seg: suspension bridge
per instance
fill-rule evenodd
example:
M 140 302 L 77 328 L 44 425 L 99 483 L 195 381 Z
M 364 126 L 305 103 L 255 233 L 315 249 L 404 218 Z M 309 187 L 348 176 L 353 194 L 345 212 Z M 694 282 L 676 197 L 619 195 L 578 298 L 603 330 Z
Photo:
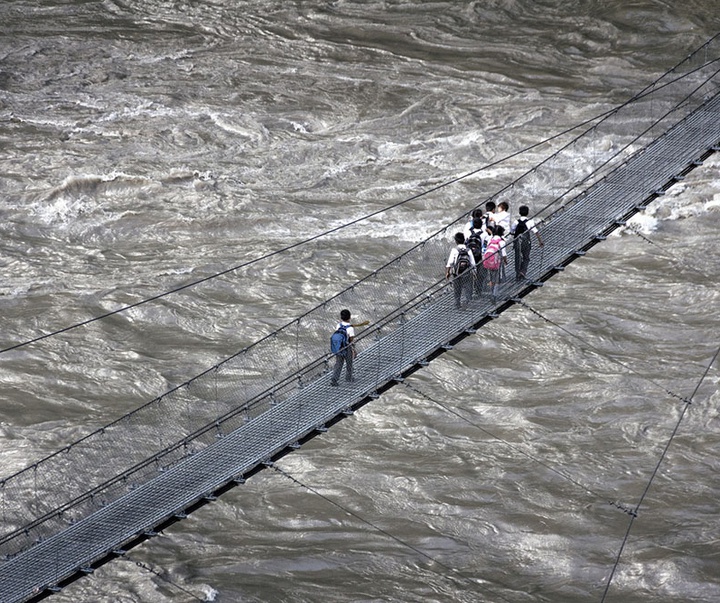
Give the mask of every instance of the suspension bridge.
M 414 373 L 531 293 L 640 212 L 720 148 L 720 41 L 714 38 L 626 102 L 547 142 L 549 152 L 529 169 L 488 191 L 478 190 L 478 198 L 533 206 L 545 246 L 533 245 L 527 279 L 515 281 L 513 244 L 509 242 L 507 276 L 492 296 L 487 290 L 462 309 L 456 309 L 452 286 L 442 276 L 450 234 L 462 228 L 463 217 L 301 317 L 164 395 L 18 472 L 0 480 L 0 510 L 4 524 L 0 540 L 0 602 L 39 601 L 157 533 L 248 478 Z M 333 388 L 330 383 L 332 360 L 328 351 L 328 329 L 344 306 L 374 318 L 372 325 L 359 334 L 354 382 Z

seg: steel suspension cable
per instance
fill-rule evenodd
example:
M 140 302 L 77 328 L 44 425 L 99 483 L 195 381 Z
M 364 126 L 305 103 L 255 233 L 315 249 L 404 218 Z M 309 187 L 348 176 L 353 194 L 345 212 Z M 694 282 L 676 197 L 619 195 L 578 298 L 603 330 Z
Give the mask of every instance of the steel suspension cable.
M 295 249 L 386 212 L 392 210 L 456 183 L 490 168 L 495 167 L 507 161 L 566 134 L 593 121 L 595 117 L 548 138 L 479 168 L 433 187 L 403 200 L 297 242 L 202 278 L 171 289 L 91 318 L 19 343 L 0 349 L 0 354 L 15 350 L 116 315 L 196 286 Z
M 536 214 L 547 210 L 564 197 L 587 181 L 604 167 L 612 162 L 612 160 L 619 156 L 650 131 L 659 123 L 674 112 L 685 102 L 690 98 L 711 79 L 720 73 L 720 69 L 718 69 L 706 80 L 695 88 L 675 105 L 653 123 L 626 144 L 583 178 L 543 207 Z M 558 153 L 574 144 L 577 139 L 574 139 L 556 152 Z M 720 63 L 720 59 L 716 59 L 707 64 Z M 588 130 L 584 133 L 591 131 L 597 124 Z M 599 123 L 610 116 L 605 116 Z M 533 172 L 530 169 L 526 174 Z M 669 85 L 675 81 L 664 85 Z M 550 156 L 546 161 L 554 156 Z M 687 74 L 681 77 L 687 77 Z M 510 184 L 505 190 L 509 188 Z
M 630 533 L 641 506 L 666 456 L 672 442 L 677 433 L 686 413 L 699 389 L 720 354 L 720 346 L 715 353 L 696 386 L 691 396 L 687 399 L 673 430 L 669 437 L 667 442 L 649 479 L 643 492 L 640 497 L 628 524 L 628 526 L 606 585 L 600 603 L 604 603 L 615 575 L 617 571 L 623 551 L 629 539 Z
M 669 70 L 630 99 L 618 106 L 597 115 L 547 138 L 478 168 L 418 193 L 398 202 L 279 249 L 207 276 L 102 314 L 7 347 L 0 350 L 1 354 L 24 347 L 110 317 L 188 289 L 300 247 L 386 212 L 392 210 L 501 164 L 596 121 L 601 122 L 621 109 L 652 93 L 651 88 L 687 60 L 686 59 Z M 528 175 L 589 132 L 592 127 L 578 136 L 572 141 L 523 174 L 496 194 L 509 189 L 520 179 Z M 701 66 L 657 88 L 658 90 L 678 81 L 720 59 L 714 59 Z M 555 198 L 548 207 L 559 200 Z M 703 46 L 713 41 L 714 37 Z M 570 191 L 566 191 L 560 198 Z
M 302 482 L 275 464 L 277 463 L 271 462 L 268 466 L 294 483 L 325 500 L 325 501 L 391 539 L 416 553 L 424 558 L 446 570 L 450 574 L 438 574 L 446 578 L 450 577 L 473 586 L 479 586 L 488 593 L 497 596 L 509 603 L 511 601 L 498 593 L 467 577 L 462 575 L 458 570 L 447 565 L 415 546 L 379 526 L 375 523 L 365 518 L 334 500 L 323 494 L 316 489 Z

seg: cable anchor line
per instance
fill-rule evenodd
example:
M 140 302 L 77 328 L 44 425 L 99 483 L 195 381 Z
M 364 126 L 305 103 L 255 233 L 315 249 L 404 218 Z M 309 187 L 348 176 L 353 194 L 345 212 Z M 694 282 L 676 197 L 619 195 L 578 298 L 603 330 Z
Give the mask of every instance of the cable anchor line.
M 720 348 L 719 346 L 708 364 L 694 389 L 687 403 L 682 409 L 673 430 L 670 435 L 667 442 L 660 455 L 656 465 L 635 507 L 618 552 L 602 596 L 601 603 L 604 603 L 619 566 L 621 557 L 630 535 L 635 520 L 638 516 L 639 510 L 651 487 L 655 479 L 684 418 L 686 413 L 705 379 L 720 354 Z
M 523 300 L 518 299 L 515 303 L 523 307 L 542 320 L 582 343 L 586 346 L 598 356 L 616 364 L 620 366 L 658 388 L 671 397 L 676 399 L 684 403 L 688 403 L 687 399 L 667 388 L 663 385 L 639 372 L 625 363 L 609 355 L 590 342 L 588 340 L 564 327 L 541 313 L 530 306 Z
M 638 515 L 636 510 L 629 506 L 621 502 L 617 501 L 610 501 L 610 505 L 620 510 L 630 516 L 634 518 Z
M 273 461 L 267 466 L 300 487 L 314 494 L 342 511 L 346 514 L 360 521 L 374 530 L 382 534 L 448 572 L 449 573 L 439 573 L 431 567 L 429 569 L 440 576 L 464 583 L 465 585 L 478 586 L 487 593 L 510 603 L 509 599 L 485 586 L 476 578 L 469 578 L 456 569 L 447 565 L 431 555 L 395 535 L 334 500 L 323 494 L 316 489 L 304 483 L 280 467 Z
M 175 582 L 163 573 L 144 562 L 132 559 L 131 557 L 124 552 L 119 557 L 152 574 L 163 581 L 196 600 L 204 602 L 209 600 L 206 598 L 201 598 L 188 589 Z

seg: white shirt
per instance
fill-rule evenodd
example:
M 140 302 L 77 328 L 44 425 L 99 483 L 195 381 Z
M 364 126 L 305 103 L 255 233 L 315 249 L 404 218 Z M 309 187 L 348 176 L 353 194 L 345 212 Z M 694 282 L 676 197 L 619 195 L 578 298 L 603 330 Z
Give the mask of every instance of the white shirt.
M 466 224 L 463 230 L 463 232 L 466 241 L 470 236 L 472 232 L 472 228 L 473 226 L 474 220 L 471 218 Z
M 505 211 L 497 211 L 490 215 L 492 221 L 497 225 L 501 225 L 504 229 L 504 236 L 509 234 L 510 230 L 511 216 L 509 212 Z
M 346 327 L 346 332 L 348 336 L 348 338 L 354 338 L 355 334 L 354 328 L 351 323 L 345 322 L 346 321 L 342 321 L 337 325 L 336 330 L 342 326 Z
M 454 265 L 459 253 L 459 250 L 468 248 L 463 244 L 461 244 L 452 249 L 449 256 L 446 266 L 446 268 L 452 268 Z M 473 268 L 476 264 L 473 254 L 468 250 L 468 254 L 471 265 Z
M 534 219 L 530 218 L 530 219 L 523 219 L 526 223 L 527 229 L 532 232 L 537 233 L 537 228 Z M 515 234 L 514 233 L 520 220 L 519 219 L 514 221 L 511 229 L 511 233 Z

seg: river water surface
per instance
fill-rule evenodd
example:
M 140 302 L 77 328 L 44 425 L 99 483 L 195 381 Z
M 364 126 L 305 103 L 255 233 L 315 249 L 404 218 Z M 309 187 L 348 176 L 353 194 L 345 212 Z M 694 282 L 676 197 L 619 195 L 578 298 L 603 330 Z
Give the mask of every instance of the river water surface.
M 720 30 L 717 0 L 558 1 L 492 0 L 486 2 L 344 1 L 5 0 L 0 7 L 0 247 L 0 347 L 4 349 L 221 271 L 387 206 L 551 136 L 630 97 Z M 717 602 L 720 598 L 720 442 L 716 364 L 702 380 L 720 341 L 718 230 L 720 226 L 719 161 L 709 161 L 636 220 L 642 238 L 625 229 L 527 298 L 535 313 L 517 306 L 425 369 L 278 463 L 290 477 L 266 470 L 181 523 L 54 597 L 56 601 L 180 602 L 206 599 L 227 602 L 549 602 L 610 601 L 621 603 Z M 129 312 L 0 355 L 0 447 L 6 476 L 197 374 L 297 316 L 432 233 L 479 202 L 469 182 L 376 216 L 320 243 Z M 689 398 L 700 383 L 648 491 L 648 485 L 686 405 L 667 392 Z M 631 519 L 628 512 L 645 495 L 606 594 L 606 588 Z

